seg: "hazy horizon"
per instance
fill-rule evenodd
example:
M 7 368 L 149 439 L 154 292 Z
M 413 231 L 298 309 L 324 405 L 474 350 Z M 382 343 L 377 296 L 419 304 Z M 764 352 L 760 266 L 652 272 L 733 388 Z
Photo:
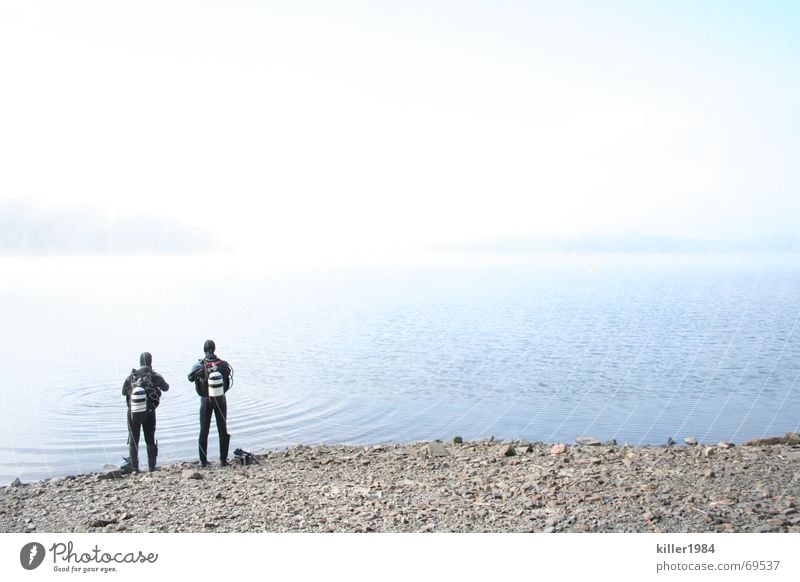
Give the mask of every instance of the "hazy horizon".
M 175 219 L 141 211 L 134 214 L 118 214 L 92 207 L 61 207 L 57 209 L 39 206 L 28 199 L 0 201 L 0 256 L 25 256 L 172 255 L 221 253 L 259 256 L 261 249 L 238 248 L 224 245 L 212 231 L 187 225 Z M 640 232 L 619 230 L 615 232 L 586 232 L 578 235 L 469 237 L 438 244 L 419 244 L 391 249 L 379 249 L 378 254 L 405 253 L 416 255 L 431 253 L 458 255 L 490 254 L 507 255 L 547 252 L 586 253 L 750 253 L 755 252 L 800 253 L 800 236 L 796 233 L 779 233 L 755 238 L 709 239 L 663 236 Z M 315 249 L 303 256 L 285 248 L 291 257 L 299 261 L 308 260 Z M 322 246 L 317 250 L 334 258 L 341 253 L 341 248 L 330 252 Z
M 0 96 L 1 203 L 7 232 L 0 250 L 62 249 L 71 252 L 134 252 L 143 236 L 150 252 L 201 252 L 223 249 L 299 261 L 321 250 L 344 259 L 366 253 L 419 249 L 513 247 L 523 241 L 578 241 L 640 233 L 651 250 L 665 241 L 767 241 L 766 249 L 783 239 L 795 251 L 800 211 L 800 6 L 783 3 L 736 5 L 718 1 L 701 3 L 463 2 L 386 4 L 367 1 L 272 3 L 48 2 L 10 1 L 0 6 L 0 67 L 7 89 Z M 133 217 L 150 217 L 157 228 L 109 237 Z M 7 210 L 21 200 L 33 208 L 27 221 Z M 75 209 L 90 209 L 90 221 Z

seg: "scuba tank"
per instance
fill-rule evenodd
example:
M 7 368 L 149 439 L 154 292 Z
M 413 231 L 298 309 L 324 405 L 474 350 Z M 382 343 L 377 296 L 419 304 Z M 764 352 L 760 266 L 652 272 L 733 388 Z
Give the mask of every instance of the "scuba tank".
M 208 378 L 208 397 L 220 397 L 224 395 L 224 381 L 222 373 L 217 370 L 216 364 L 212 364 L 207 370 Z
M 131 413 L 146 412 L 147 408 L 147 397 L 146 390 L 142 383 L 141 379 L 137 378 L 132 383 L 132 388 L 130 398 L 130 407 Z

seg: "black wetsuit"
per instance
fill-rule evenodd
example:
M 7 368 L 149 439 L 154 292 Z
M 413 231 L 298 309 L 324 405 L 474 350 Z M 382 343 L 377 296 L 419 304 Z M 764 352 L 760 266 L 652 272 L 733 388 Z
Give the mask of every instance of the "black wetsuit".
M 149 471 L 155 471 L 158 451 L 157 443 L 155 439 L 156 421 L 156 413 L 155 409 L 158 405 L 158 401 L 150 397 L 146 398 L 146 411 L 136 412 L 131 412 L 131 395 L 135 379 L 144 375 L 149 375 L 152 383 L 157 391 L 168 391 L 169 386 L 162 376 L 156 372 L 148 365 L 150 358 L 142 354 L 140 361 L 141 367 L 137 370 L 133 370 L 123 384 L 122 393 L 126 398 L 128 409 L 127 415 L 129 452 L 131 468 L 134 472 L 139 472 L 139 460 L 138 453 L 141 428 L 143 429 L 147 450 Z
M 198 443 L 198 449 L 201 466 L 208 466 L 207 446 L 212 414 L 215 416 L 216 424 L 219 437 L 220 460 L 223 466 L 228 464 L 227 459 L 230 440 L 230 436 L 227 431 L 227 406 L 225 394 L 230 389 L 232 382 L 232 369 L 226 361 L 220 359 L 213 353 L 207 353 L 204 359 L 198 361 L 193 367 L 188 376 L 189 381 L 194 382 L 197 394 L 201 397 L 200 416 L 200 431 Z M 208 371 L 215 367 L 222 375 L 223 383 L 223 395 L 214 397 L 209 395 Z

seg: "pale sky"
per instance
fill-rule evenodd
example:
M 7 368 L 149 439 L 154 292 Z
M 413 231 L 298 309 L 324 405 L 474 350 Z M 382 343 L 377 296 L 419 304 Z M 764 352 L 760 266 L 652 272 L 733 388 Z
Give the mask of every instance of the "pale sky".
M 0 3 L 0 198 L 26 198 L 46 206 L 92 206 L 114 215 L 141 209 L 214 231 L 223 242 L 246 251 L 401 248 L 495 236 L 545 236 L 623 230 L 678 236 L 733 238 L 797 232 L 800 213 L 800 4 L 794 2 L 572 2 L 454 1 L 450 2 L 60 1 L 15 0 Z

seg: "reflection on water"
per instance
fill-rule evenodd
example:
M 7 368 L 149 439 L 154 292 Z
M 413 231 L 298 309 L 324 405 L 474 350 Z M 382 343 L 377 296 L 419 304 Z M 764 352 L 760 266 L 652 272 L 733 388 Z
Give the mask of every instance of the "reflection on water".
M 569 441 L 582 434 L 648 445 L 691 434 L 703 441 L 740 440 L 799 429 L 800 329 L 800 264 L 793 257 L 602 257 L 561 256 L 496 261 L 397 263 L 366 269 L 262 273 L 218 260 L 81 261 L 4 266 L 4 285 L 0 292 L 6 326 L 0 345 L 4 359 L 0 397 L 0 483 L 97 470 L 104 462 L 118 464 L 126 453 L 125 405 L 120 386 L 142 350 L 153 352 L 154 366 L 172 385 L 158 410 L 159 463 L 196 458 L 199 401 L 186 376 L 206 337 L 216 339 L 219 352 L 237 371 L 229 400 L 231 447 L 255 450 L 305 443 L 385 443 L 454 437 Z M 216 435 L 212 427 L 211 458 L 216 454 Z

